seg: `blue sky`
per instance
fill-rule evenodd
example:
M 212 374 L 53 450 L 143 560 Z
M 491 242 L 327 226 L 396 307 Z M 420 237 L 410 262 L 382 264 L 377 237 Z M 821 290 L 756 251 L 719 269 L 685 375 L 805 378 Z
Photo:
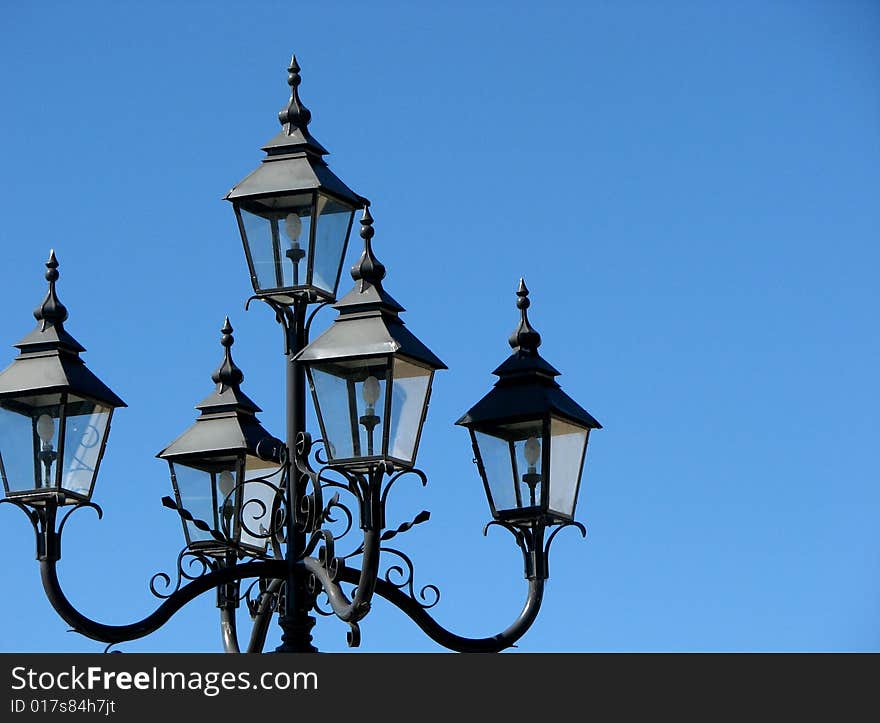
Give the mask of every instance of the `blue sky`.
M 228 313 L 236 332 L 235 356 L 266 428 L 282 434 L 283 374 L 280 335 L 267 309 L 242 309 L 251 291 L 233 215 L 222 195 L 258 163 L 287 98 L 286 63 L 295 50 L 303 70 L 302 94 L 333 171 L 373 202 L 376 253 L 389 269 L 385 287 L 406 307 L 406 324 L 450 367 L 438 374 L 418 460 L 431 484 L 401 486 L 389 512 L 393 527 L 428 508 L 433 518 L 397 540 L 416 562 L 417 580 L 442 588 L 436 618 L 462 635 L 494 635 L 514 619 L 526 594 L 519 555 L 503 531 L 480 535 L 489 514 L 465 432 L 451 423 L 488 390 L 516 319 L 514 291 L 523 275 L 532 293 L 531 317 L 564 389 L 605 425 L 591 440 L 577 516 L 590 533 L 557 538 L 543 611 L 519 651 L 880 651 L 880 478 L 877 461 L 880 132 L 880 7 L 871 2 L 629 2 L 311 3 L 7 3 L 0 29 L 2 270 L 0 337 L 10 361 L 44 292 L 43 263 L 52 247 L 61 262 L 59 292 L 89 366 L 130 405 L 116 416 L 96 492 L 106 518 L 74 517 L 65 534 L 60 578 L 72 602 L 101 622 L 128 623 L 154 609 L 146 584 L 154 572 L 171 570 L 183 540 L 177 518 L 158 501 L 171 490 L 165 466 L 153 456 L 192 421 L 220 357 L 219 328 Z M 42 595 L 29 525 L 17 510 L 0 507 L 4 573 L 0 651 L 96 651 L 103 647 L 68 632 Z M 151 637 L 119 646 L 129 652 L 220 650 L 212 596 L 203 596 Z M 362 626 L 362 651 L 439 651 L 404 615 L 380 600 Z M 345 625 L 321 617 L 314 638 L 323 651 L 345 650 Z M 320 313 L 316 330 L 330 323 L 332 312 Z

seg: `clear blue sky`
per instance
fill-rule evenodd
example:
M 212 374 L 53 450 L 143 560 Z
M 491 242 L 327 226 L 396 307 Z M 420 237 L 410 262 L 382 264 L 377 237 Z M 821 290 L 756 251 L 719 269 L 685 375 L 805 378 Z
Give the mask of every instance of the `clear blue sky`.
M 880 201 L 880 7 L 875 2 L 455 2 L 439 4 L 375 2 L 5 3 L 0 31 L 0 118 L 2 283 L 0 287 L 0 357 L 8 363 L 44 292 L 43 261 L 54 247 L 61 263 L 60 295 L 89 366 L 130 405 L 116 416 L 95 496 L 106 512 L 103 522 L 81 512 L 66 529 L 60 577 L 73 603 L 104 623 L 132 622 L 155 607 L 146 585 L 153 572 L 172 570 L 182 539 L 177 517 L 158 502 L 171 489 L 165 465 L 153 456 L 192 421 L 220 357 L 219 328 L 228 313 L 236 330 L 235 356 L 266 427 L 282 434 L 283 373 L 280 336 L 268 309 L 242 310 L 251 287 L 226 191 L 258 164 L 287 96 L 285 66 L 294 50 L 303 68 L 302 95 L 334 172 L 373 202 L 377 254 L 388 267 L 387 288 L 406 308 L 407 325 L 450 366 L 437 379 L 418 461 L 432 479 L 427 488 L 402 484 L 390 507 L 393 526 L 428 508 L 433 518 L 397 540 L 415 560 L 417 579 L 443 589 L 436 617 L 460 634 L 490 635 L 510 624 L 526 595 L 519 554 L 503 530 L 480 536 L 488 511 L 465 432 L 452 424 L 492 383 L 516 320 L 514 290 L 522 274 L 532 291 L 532 318 L 565 390 L 605 424 L 592 438 L 577 516 L 590 530 L 586 541 L 566 531 L 556 541 L 544 609 L 520 651 L 880 651 L 880 475 L 878 469 Z M 70 633 L 42 596 L 30 527 L 17 509 L 0 507 L 3 554 L 0 645 L 2 651 L 98 651 L 102 646 Z M 131 652 L 220 650 L 216 611 L 208 594 L 151 637 L 119 647 Z M 439 651 L 404 615 L 380 600 L 362 626 L 364 651 Z M 322 651 L 345 650 L 345 625 L 322 617 L 314 636 Z

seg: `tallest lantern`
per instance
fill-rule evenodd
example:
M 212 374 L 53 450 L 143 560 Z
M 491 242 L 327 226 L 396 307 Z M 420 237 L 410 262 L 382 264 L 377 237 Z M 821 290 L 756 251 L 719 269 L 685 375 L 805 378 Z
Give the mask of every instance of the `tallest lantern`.
M 311 113 L 299 99 L 300 68 L 294 55 L 288 68 L 291 96 L 288 104 L 278 115 L 283 129 L 262 148 L 267 153 L 261 164 L 230 191 L 225 198 L 233 203 L 255 293 L 259 297 L 289 306 L 297 296 L 316 300 L 335 300 L 341 268 L 347 247 L 354 211 L 368 202 L 353 191 L 330 170 L 323 158 L 328 152 L 308 131 Z

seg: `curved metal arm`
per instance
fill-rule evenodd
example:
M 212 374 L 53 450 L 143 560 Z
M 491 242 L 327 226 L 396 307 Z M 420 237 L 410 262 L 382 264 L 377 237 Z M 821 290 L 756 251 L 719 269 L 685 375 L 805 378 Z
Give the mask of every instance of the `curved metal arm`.
M 348 582 L 356 583 L 356 591 L 353 599 L 349 600 L 336 581 L 342 569 L 356 572 L 350 568 L 346 568 L 338 562 L 333 576 L 320 561 L 311 557 L 305 558 L 303 562 L 307 570 L 317 578 L 328 597 L 332 610 L 338 618 L 345 622 L 353 623 L 359 621 L 369 612 L 371 599 L 377 585 L 380 556 L 380 536 L 378 530 L 364 530 L 363 560 L 361 568 Z
M 380 579 L 376 582 L 375 593 L 389 601 L 413 620 L 432 640 L 451 650 L 466 653 L 495 653 L 512 646 L 527 632 L 537 617 L 542 602 L 545 580 L 540 578 L 529 579 L 527 599 L 522 611 L 514 622 L 502 632 L 494 636 L 483 638 L 469 638 L 457 635 L 441 626 L 418 602 L 388 581 Z M 338 577 L 347 582 L 356 582 L 360 573 L 355 569 L 344 567 L 338 571 Z
M 257 577 L 282 578 L 287 574 L 286 562 L 274 560 L 244 563 L 236 566 L 218 569 L 193 580 L 168 597 L 154 612 L 138 622 L 125 625 L 107 625 L 93 621 L 76 610 L 66 597 L 61 589 L 57 575 L 57 565 L 55 559 L 40 560 L 41 579 L 48 599 L 58 614 L 77 632 L 89 638 L 108 643 L 117 643 L 144 637 L 159 628 L 187 603 L 208 590 L 238 580 Z

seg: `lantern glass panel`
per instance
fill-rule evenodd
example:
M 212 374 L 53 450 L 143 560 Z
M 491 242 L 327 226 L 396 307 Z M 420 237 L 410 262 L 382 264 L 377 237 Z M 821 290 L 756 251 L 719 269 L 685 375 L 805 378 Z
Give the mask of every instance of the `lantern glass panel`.
M 386 357 L 320 364 L 310 369 L 310 378 L 329 456 L 333 460 L 352 459 L 382 455 L 385 426 L 386 381 L 389 364 Z
M 181 506 L 189 512 L 194 519 L 204 521 L 211 529 L 221 532 L 228 537 L 233 537 L 235 522 L 235 505 L 238 492 L 236 488 L 236 459 L 228 459 L 193 467 L 177 462 L 171 463 L 175 486 Z M 199 529 L 191 520 L 184 520 L 184 527 L 188 543 L 213 542 L 213 538 L 209 531 Z
M 550 427 L 551 443 L 550 466 L 550 477 L 551 483 L 549 503 L 550 510 L 568 517 L 573 517 L 588 435 L 588 430 L 557 418 L 552 418 Z
M 316 211 L 316 224 L 314 257 L 311 284 L 335 296 L 348 239 L 354 211 L 351 207 L 344 205 L 333 199 L 319 194 L 317 198 Z
M 248 202 L 240 207 L 240 216 L 252 270 L 252 278 L 255 290 L 262 291 L 308 285 L 308 269 L 311 238 L 313 195 L 308 193 L 273 197 Z
M 488 486 L 496 513 L 513 512 L 519 509 L 542 506 L 544 480 L 543 469 L 543 421 L 539 419 L 523 422 L 501 425 L 493 429 L 491 433 L 475 431 Z
M 393 362 L 393 375 L 391 405 L 391 418 L 389 424 L 389 456 L 407 463 L 414 462 L 433 373 L 432 370 L 410 362 L 403 358 L 395 358 Z
M 60 485 L 63 489 L 90 498 L 97 471 L 101 458 L 112 409 L 89 400 L 82 399 L 71 396 L 66 403 L 64 449 L 62 460 L 63 470 Z
M 57 457 L 59 420 L 61 411 L 60 394 L 51 394 L 15 399 L 6 399 L 0 402 L 0 468 L 6 493 L 15 493 L 54 488 L 56 483 L 56 472 L 55 461 Z M 40 419 L 39 428 L 45 441 L 40 438 L 37 430 Z
M 490 505 L 494 511 L 513 509 L 517 507 L 516 491 L 511 460 L 510 445 L 506 440 L 482 432 L 474 431 L 487 487 L 487 491 L 490 496 Z

